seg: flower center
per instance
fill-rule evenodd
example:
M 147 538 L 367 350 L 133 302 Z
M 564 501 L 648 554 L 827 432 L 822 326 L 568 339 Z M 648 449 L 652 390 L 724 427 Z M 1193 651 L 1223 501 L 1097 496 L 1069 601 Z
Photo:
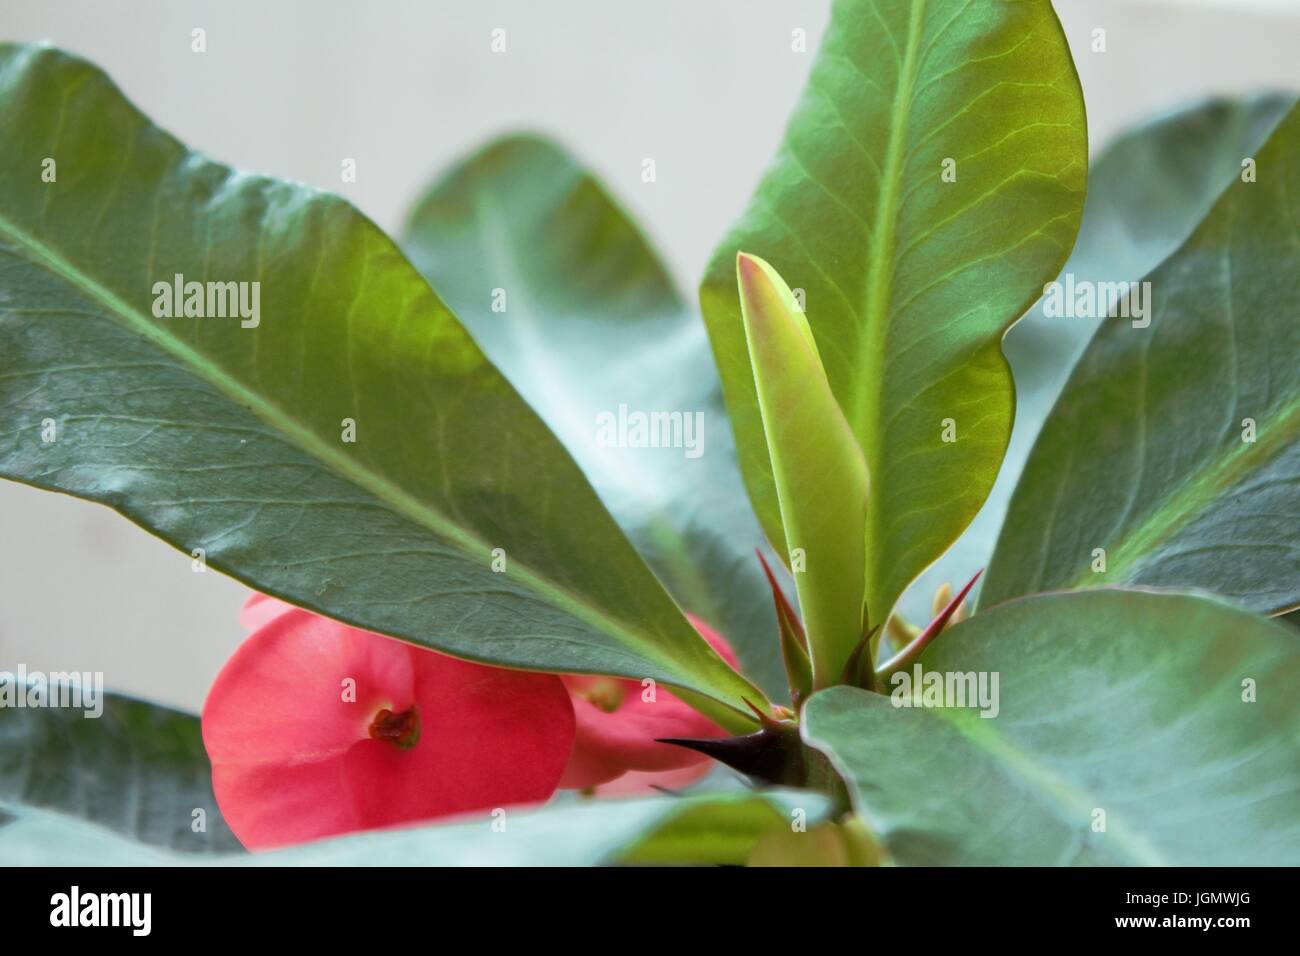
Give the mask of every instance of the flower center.
M 413 705 L 398 714 L 386 709 L 382 709 L 377 712 L 369 728 L 369 735 L 372 739 L 385 740 L 402 749 L 412 749 L 420 738 L 420 723 L 417 708 Z
M 624 690 L 620 681 L 616 679 L 603 677 L 592 680 L 581 690 L 576 694 L 606 713 L 612 713 L 618 710 L 623 700 Z

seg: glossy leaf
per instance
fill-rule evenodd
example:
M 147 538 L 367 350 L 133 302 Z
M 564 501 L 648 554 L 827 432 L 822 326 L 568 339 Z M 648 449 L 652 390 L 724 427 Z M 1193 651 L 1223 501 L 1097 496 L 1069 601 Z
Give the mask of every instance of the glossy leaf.
M 560 438 L 628 534 L 678 602 L 725 635 L 739 653 L 745 674 L 775 694 L 783 688 L 763 579 L 753 553 L 764 537 L 745 498 L 717 375 L 701 320 L 682 300 L 663 263 L 629 217 L 592 174 L 554 143 L 532 136 L 507 136 L 484 147 L 441 177 L 420 198 L 408 219 L 402 243 L 411 259 L 476 338 L 491 359 Z M 669 412 L 696 426 L 678 447 L 638 447 L 600 442 L 603 415 L 618 420 L 621 406 L 631 413 Z
M 827 754 L 847 781 L 856 810 L 900 863 L 994 865 L 1129 864 L 1259 865 L 1300 863 L 1300 658 L 1290 629 L 1209 598 L 1109 589 L 1037 596 L 988 609 L 942 635 L 921 658 L 922 673 L 986 675 L 986 691 L 999 676 L 991 719 L 972 708 L 899 708 L 890 697 L 842 687 L 815 694 L 802 711 L 805 740 Z
M 134 110 L 104 74 L 82 61 L 46 47 L 0 47 L 0 122 L 7 134 L 0 166 L 0 404 L 6 412 L 0 447 L 0 475 L 108 504 L 183 550 L 267 593 L 357 625 L 476 660 L 534 669 L 650 677 L 682 689 L 720 720 L 742 727 L 742 698 L 758 693 L 699 638 L 620 531 L 568 454 L 507 383 L 390 240 L 344 201 L 294 184 L 240 173 L 197 156 Z M 260 283 L 255 316 L 250 285 L 244 287 L 248 317 L 156 318 L 177 275 L 192 283 Z M 47 156 L 58 163 L 55 181 L 42 181 Z M 206 290 L 214 312 L 234 311 L 213 293 Z
M 1012 500 L 984 589 L 984 604 L 1038 591 L 1130 583 L 1215 591 L 1258 611 L 1273 613 L 1300 605 L 1300 438 L 1300 207 L 1300 109 L 1293 109 L 1254 158 L 1258 181 L 1244 181 L 1244 170 L 1182 247 L 1148 276 L 1152 304 L 1147 321 L 1117 317 L 1104 322 L 1082 357 L 1038 438 Z
M 741 252 L 736 264 L 745 331 L 781 515 L 811 659 L 814 686 L 829 686 L 838 682 L 849 659 L 862 640 L 865 569 L 864 541 L 869 479 L 861 451 L 829 388 L 808 324 L 789 287 L 768 263 Z
M 193 853 L 242 852 L 240 845 L 222 819 L 212 792 L 210 766 L 202 744 L 197 717 L 123 696 L 104 694 L 100 716 L 86 717 L 87 709 L 0 707 L 0 806 L 42 808 L 79 817 L 119 833 L 137 843 Z M 0 836 L 0 858 L 6 855 Z
M 1236 101 L 1216 100 L 1181 109 L 1137 128 L 1114 141 L 1091 165 L 1084 213 L 1077 242 L 1062 275 L 1095 282 L 1132 281 L 1141 278 L 1181 244 L 1210 209 L 1226 183 L 1239 173 L 1242 156 L 1253 155 L 1290 105 L 1289 98 L 1272 96 Z M 910 588 L 901 605 L 901 612 L 912 621 L 925 620 L 935 590 L 944 582 L 956 583 L 989 563 L 1012 494 L 1039 429 L 1100 321 L 1091 317 L 1048 318 L 1041 301 L 1007 333 L 1002 347 L 1012 367 L 1016 390 L 1016 423 L 996 484 L 976 518 L 949 551 Z
M 1083 203 L 1086 157 L 1084 110 L 1078 82 L 1059 23 L 1046 1 L 970 4 L 960 0 L 839 0 L 809 84 L 776 157 L 745 214 L 720 246 L 705 278 L 700 294 L 736 434 L 742 470 L 762 526 L 783 553 L 780 513 L 730 271 L 738 249 L 762 256 L 795 288 L 804 290 L 806 311 L 834 392 L 864 451 L 872 490 L 866 550 L 869 623 L 881 623 L 906 585 L 953 541 L 978 510 L 994 481 L 1012 427 L 1012 379 L 999 345 L 1005 329 L 1037 299 L 1045 282 L 1056 276 L 1073 242 Z

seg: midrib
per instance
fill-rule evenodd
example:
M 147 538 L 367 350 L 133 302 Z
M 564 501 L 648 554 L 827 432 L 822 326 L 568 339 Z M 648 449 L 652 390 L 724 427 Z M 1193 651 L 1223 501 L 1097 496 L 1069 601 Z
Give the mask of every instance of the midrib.
M 451 522 L 393 482 L 359 465 L 280 407 L 260 396 L 188 345 L 160 329 L 112 291 L 76 267 L 57 252 L 0 215 L 0 229 L 29 253 L 30 261 L 74 285 L 150 343 L 179 360 L 195 374 L 211 384 L 237 404 L 243 405 L 333 472 L 388 504 L 402 516 L 469 553 L 490 554 L 491 547 L 462 527 Z M 524 565 L 512 561 L 514 576 L 531 589 L 582 622 L 616 636 L 665 669 L 676 673 L 676 663 L 660 654 L 656 645 L 630 632 Z
M 1206 507 L 1246 474 L 1268 461 L 1292 442 L 1300 438 L 1300 394 L 1257 426 L 1257 435 L 1263 436 L 1254 443 L 1241 442 L 1238 449 L 1223 457 L 1214 459 L 1186 479 L 1175 494 L 1126 534 L 1121 545 L 1108 553 L 1106 579 L 1117 580 L 1114 576 L 1128 571 L 1159 544 L 1167 540 L 1205 511 Z M 1088 569 L 1074 581 L 1073 589 L 1096 585 L 1098 576 Z
M 928 0 L 915 0 L 911 5 L 906 47 L 892 109 L 886 155 L 870 241 L 865 307 L 862 317 L 865 329 L 859 354 L 850 413 L 853 429 L 862 446 L 867 463 L 869 481 L 878 482 L 882 455 L 881 415 L 885 350 L 892 293 L 892 274 L 903 163 Z M 878 532 L 872 532 L 869 543 L 868 600 L 872 599 L 875 580 L 871 568 L 881 551 Z M 879 528 L 880 510 L 872 507 L 868 515 L 868 524 L 874 529 Z M 888 612 L 869 608 L 874 619 Z

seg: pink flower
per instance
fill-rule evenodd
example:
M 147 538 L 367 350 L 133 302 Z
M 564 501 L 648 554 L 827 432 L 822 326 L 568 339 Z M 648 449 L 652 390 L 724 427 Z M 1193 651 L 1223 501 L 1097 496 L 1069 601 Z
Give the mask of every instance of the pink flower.
M 212 763 L 214 791 L 223 816 L 243 845 L 258 850 L 362 829 L 377 828 L 475 810 L 543 801 L 553 794 L 573 749 L 574 716 L 567 692 L 559 678 L 473 664 L 399 642 L 258 596 L 245 607 L 244 620 L 257 628 L 219 673 L 205 703 L 202 722 L 204 743 Z
M 656 742 L 659 737 L 704 738 L 725 736 L 727 732 L 664 689 L 638 681 L 607 677 L 569 676 L 562 678 L 571 693 L 578 731 L 573 754 L 559 786 L 577 789 L 595 788 L 601 794 L 621 794 L 643 792 L 652 788 L 679 789 L 707 774 L 711 766 L 708 757 L 682 747 Z M 692 615 L 687 615 L 697 630 L 734 669 L 739 665 L 730 644 Z
M 218 806 L 237 837 L 250 849 L 268 848 L 352 831 L 390 826 L 481 809 L 546 801 L 559 786 L 595 790 L 603 795 L 643 792 L 655 786 L 678 790 L 709 772 L 708 757 L 654 740 L 658 737 L 720 737 L 725 731 L 664 690 L 630 679 L 524 673 L 467 662 L 343 624 L 260 594 L 251 596 L 240 619 L 253 632 L 220 672 L 205 702 L 202 725 Z M 720 636 L 692 617 L 696 629 L 735 667 L 735 655 Z

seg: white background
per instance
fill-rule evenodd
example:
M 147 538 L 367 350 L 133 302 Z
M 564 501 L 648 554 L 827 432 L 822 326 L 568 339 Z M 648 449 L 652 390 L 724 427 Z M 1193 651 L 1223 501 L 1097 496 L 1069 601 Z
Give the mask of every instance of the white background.
M 743 206 L 774 149 L 827 21 L 830 0 L 454 0 L 348 3 L 337 0 L 154 0 L 0 0 L 0 40 L 48 40 L 99 63 L 149 116 L 198 150 L 229 164 L 340 191 L 387 230 L 398 230 L 408 204 L 436 173 L 498 132 L 524 127 L 551 134 L 596 170 L 654 239 L 685 290 L 692 290 L 713 245 Z M 101 506 L 0 481 L 0 669 L 103 671 L 109 687 L 197 710 L 214 675 L 242 637 L 235 616 L 247 590 L 215 573 L 192 574 L 190 560 Z M 1082 77 L 1094 154 L 1115 132 L 1160 110 L 1204 95 L 1272 88 L 1300 90 L 1300 1 L 1226 0 L 1221 3 L 1142 0 L 1055 0 Z M 496 26 L 507 30 L 508 53 L 489 52 L 489 33 Z M 339 183 L 341 158 L 358 160 L 358 183 Z M 810 53 L 791 53 L 791 30 L 807 29 Z M 191 29 L 207 30 L 207 53 L 191 53 Z M 656 159 L 658 182 L 640 182 L 642 158 Z M 1091 33 L 1106 28 L 1108 52 L 1091 53 Z

